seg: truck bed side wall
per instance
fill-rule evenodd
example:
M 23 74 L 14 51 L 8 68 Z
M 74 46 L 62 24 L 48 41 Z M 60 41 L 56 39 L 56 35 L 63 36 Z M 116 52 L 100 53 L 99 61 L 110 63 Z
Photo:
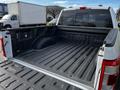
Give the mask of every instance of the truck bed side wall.
M 32 49 L 33 45 L 33 42 L 36 41 L 37 38 L 50 37 L 48 36 L 52 35 L 51 30 L 52 32 L 52 28 L 42 27 L 38 28 L 26 28 L 28 29 L 24 28 L 24 30 L 22 27 L 22 30 L 20 29 L 9 30 L 11 34 L 12 42 L 13 56 L 15 56 L 22 52 L 26 51 L 27 50 Z

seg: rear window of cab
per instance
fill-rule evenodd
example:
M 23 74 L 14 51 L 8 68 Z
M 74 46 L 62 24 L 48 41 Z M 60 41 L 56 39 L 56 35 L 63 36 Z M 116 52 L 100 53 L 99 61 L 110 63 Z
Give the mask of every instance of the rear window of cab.
M 67 10 L 62 12 L 59 22 L 59 25 L 75 26 L 91 27 L 100 27 L 111 28 L 113 27 L 112 22 L 111 14 L 110 14 L 109 10 L 95 9 L 87 9 L 83 10 L 77 9 L 79 10 Z

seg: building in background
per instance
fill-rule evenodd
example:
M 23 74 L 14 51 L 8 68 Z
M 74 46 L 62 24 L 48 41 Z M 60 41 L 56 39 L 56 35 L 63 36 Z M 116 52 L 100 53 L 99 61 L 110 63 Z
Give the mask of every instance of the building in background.
M 59 14 L 64 7 L 56 6 L 47 6 L 47 22 L 51 21 L 52 19 L 57 18 Z
M 2 18 L 2 16 L 8 13 L 8 11 L 7 4 L 1 3 L 0 4 L 0 18 Z

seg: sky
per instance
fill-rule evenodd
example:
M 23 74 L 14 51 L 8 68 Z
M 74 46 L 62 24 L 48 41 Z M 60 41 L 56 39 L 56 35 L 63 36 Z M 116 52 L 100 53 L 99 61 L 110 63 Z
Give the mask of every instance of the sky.
M 45 6 L 50 5 L 57 5 L 66 7 L 75 6 L 80 6 L 80 5 L 84 6 L 88 5 L 86 6 L 97 6 L 98 5 L 109 6 L 113 7 L 115 11 L 120 7 L 120 0 L 19 0 L 19 1 L 28 2 L 36 4 L 45 5 Z M 6 3 L 18 1 L 18 0 L 0 0 L 0 2 L 5 2 Z

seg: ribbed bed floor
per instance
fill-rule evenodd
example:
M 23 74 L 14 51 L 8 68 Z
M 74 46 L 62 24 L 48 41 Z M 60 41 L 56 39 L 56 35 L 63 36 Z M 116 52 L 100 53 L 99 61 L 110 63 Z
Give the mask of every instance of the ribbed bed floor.
M 83 43 L 83 42 L 78 44 L 74 43 L 62 42 L 60 42 L 56 44 L 40 50 L 31 50 L 21 54 L 22 55 L 17 56 L 16 58 L 29 63 L 35 65 L 39 67 L 50 71 L 58 74 L 72 79 L 84 84 L 86 84 L 93 87 L 95 71 L 96 69 L 96 55 L 99 49 L 99 47 L 96 47 L 91 45 L 87 43 Z
M 16 63 L 9 60 L 9 61 L 0 62 L 0 90 L 82 90 L 66 83 L 60 81 L 56 79 L 50 77 L 44 74 L 38 72 L 29 68 L 28 68 Z

